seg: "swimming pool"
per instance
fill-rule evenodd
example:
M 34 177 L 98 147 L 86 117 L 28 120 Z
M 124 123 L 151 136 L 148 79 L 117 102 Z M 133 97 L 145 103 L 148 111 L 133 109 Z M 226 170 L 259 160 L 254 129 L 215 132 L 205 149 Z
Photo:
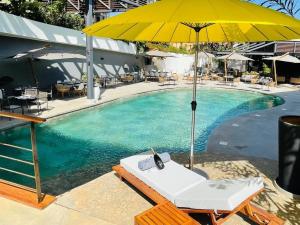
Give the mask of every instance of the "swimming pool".
M 191 110 L 189 102 L 191 101 L 191 90 L 184 89 L 182 90 L 159 92 L 135 97 L 110 103 L 104 106 L 82 111 L 52 120 L 37 127 L 39 158 L 43 189 L 51 193 L 57 194 L 101 175 L 111 170 L 111 166 L 117 164 L 120 158 L 145 151 L 152 147 L 158 151 L 179 152 L 189 151 L 190 141 Z M 198 104 L 196 122 L 196 139 L 195 150 L 201 151 L 205 149 L 208 137 L 212 130 L 224 121 L 247 112 L 269 108 L 283 103 L 282 98 L 252 92 L 224 89 L 199 88 L 197 98 Z M 29 147 L 29 131 L 27 127 L 21 127 L 1 133 L 1 141 Z M 13 155 L 21 159 L 31 159 L 31 154 L 1 147 L 1 152 L 9 156 Z M 32 184 L 27 179 L 0 172 L 0 177 L 27 184 Z M 21 166 L 17 168 L 7 160 L 1 158 L 0 166 L 4 164 L 10 168 L 33 173 L 27 166 Z

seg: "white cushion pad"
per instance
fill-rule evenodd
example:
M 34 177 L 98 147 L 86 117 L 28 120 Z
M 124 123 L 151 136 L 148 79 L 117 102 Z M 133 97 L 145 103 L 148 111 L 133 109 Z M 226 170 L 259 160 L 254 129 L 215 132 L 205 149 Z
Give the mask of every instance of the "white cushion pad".
M 248 179 L 228 180 L 208 180 L 205 182 L 200 183 L 186 190 L 177 196 L 176 196 L 174 204 L 178 207 L 197 209 L 227 210 L 232 210 L 253 194 L 262 189 L 263 187 L 263 183 L 262 178 L 246 178 Z
M 263 183 L 262 178 L 253 178 L 230 180 L 208 180 L 204 177 L 171 160 L 165 164 L 165 168 L 161 170 L 155 167 L 148 170 L 143 171 L 138 168 L 138 162 L 152 156 L 148 154 L 142 154 L 129 157 L 121 160 L 120 163 L 122 167 L 159 193 L 178 207 L 184 208 L 201 209 L 224 210 L 232 210 L 253 194 L 262 189 L 263 187 Z
M 206 180 L 207 179 L 187 169 L 183 166 L 171 160 L 165 164 L 165 168 L 161 170 L 155 167 L 148 170 L 142 171 L 138 168 L 138 162 L 145 159 L 151 155 L 136 155 L 121 160 L 120 163 L 122 167 L 135 176 L 141 180 L 156 191 L 169 200 L 174 203 L 175 197 L 185 190 L 197 184 Z

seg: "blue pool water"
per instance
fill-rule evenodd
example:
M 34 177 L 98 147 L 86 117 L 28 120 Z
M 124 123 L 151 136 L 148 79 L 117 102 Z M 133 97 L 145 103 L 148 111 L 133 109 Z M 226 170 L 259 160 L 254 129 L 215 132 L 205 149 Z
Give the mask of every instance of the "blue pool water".
M 145 151 L 152 147 L 158 151 L 179 152 L 185 152 L 189 150 L 190 140 L 191 112 L 190 104 L 191 98 L 191 90 L 178 90 L 144 95 L 112 103 L 105 106 L 79 112 L 53 120 L 37 127 L 39 157 L 43 188 L 53 193 L 58 193 L 89 180 L 111 170 L 111 166 L 118 163 L 120 158 Z M 224 121 L 244 113 L 269 108 L 283 103 L 281 98 L 252 92 L 232 90 L 200 88 L 198 92 L 197 99 L 198 103 L 196 124 L 196 150 L 201 151 L 205 149 L 208 137 L 212 130 Z M 30 147 L 28 127 L 22 127 L 1 133 L 0 140 L 4 142 Z M 21 159 L 31 159 L 31 154 L 1 147 L 0 151 L 9 156 L 13 155 Z M 7 160 L 1 159 L 0 164 L 10 168 L 33 173 L 31 166 L 16 166 Z M 31 184 L 30 179 L 24 178 L 6 173 L 0 171 L 0 177 L 27 184 Z

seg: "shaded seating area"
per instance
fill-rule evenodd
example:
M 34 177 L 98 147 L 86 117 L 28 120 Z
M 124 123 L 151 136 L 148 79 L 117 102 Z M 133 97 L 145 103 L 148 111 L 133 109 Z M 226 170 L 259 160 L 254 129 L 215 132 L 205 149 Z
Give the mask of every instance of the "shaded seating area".
M 70 81 L 66 80 L 64 82 L 60 81 L 57 81 L 56 85 L 55 83 L 55 88 L 57 96 L 58 97 L 65 98 L 67 95 L 68 97 L 75 96 L 85 96 L 86 94 L 86 82 L 78 81 L 74 79 Z
M 6 110 L 10 112 L 14 112 L 18 110 L 19 109 L 21 109 L 21 106 L 16 104 L 13 98 L 14 97 L 6 97 L 5 94 L 4 89 L 0 89 L 0 106 L 1 110 Z
M 49 93 L 47 92 L 41 91 L 34 87 L 32 88 L 26 88 L 19 87 L 14 89 L 21 90 L 21 92 L 12 92 L 16 94 L 17 95 L 7 95 L 3 89 L 0 90 L 1 109 L 6 110 L 10 112 L 17 112 L 21 111 L 22 114 L 25 114 L 25 110 L 26 108 L 28 113 L 33 111 L 33 107 L 37 107 L 36 108 L 37 113 L 39 113 L 44 109 L 43 106 L 46 105 L 45 109 L 48 109 L 48 103 Z

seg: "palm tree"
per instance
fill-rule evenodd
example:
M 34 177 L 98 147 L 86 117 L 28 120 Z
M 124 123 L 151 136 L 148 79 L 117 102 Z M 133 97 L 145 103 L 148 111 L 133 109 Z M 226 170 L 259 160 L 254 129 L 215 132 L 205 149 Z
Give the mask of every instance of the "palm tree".
M 300 10 L 300 5 L 298 1 L 299 0 L 257 0 L 249 0 L 249 1 L 257 3 L 268 8 L 272 8 L 276 10 L 287 14 L 291 16 L 295 17 Z

